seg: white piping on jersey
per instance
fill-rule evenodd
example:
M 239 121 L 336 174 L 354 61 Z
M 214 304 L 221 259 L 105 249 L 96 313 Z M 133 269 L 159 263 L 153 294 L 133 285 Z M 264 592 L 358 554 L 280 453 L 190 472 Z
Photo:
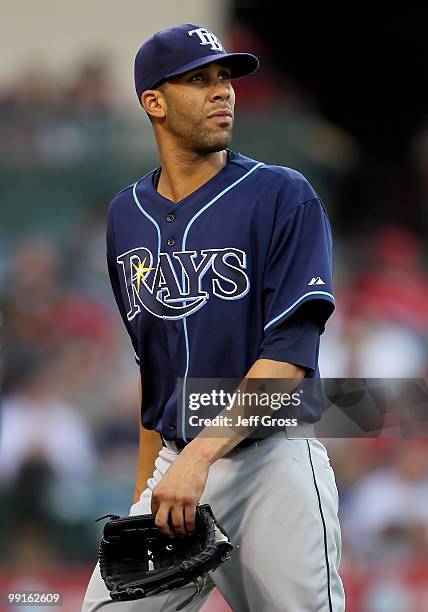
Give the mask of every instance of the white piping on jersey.
M 158 241 L 158 260 L 159 258 L 161 241 L 161 237 L 159 225 L 157 223 L 143 208 L 140 204 L 137 197 L 136 192 L 136 188 L 138 184 L 141 181 L 137 181 L 133 186 L 133 194 L 134 200 L 137 206 L 144 215 L 154 224 L 157 231 Z M 134 350 L 135 356 L 138 360 L 137 364 L 138 363 L 140 363 L 140 359 Z
M 233 188 L 242 181 L 246 179 L 251 173 L 259 167 L 265 165 L 261 161 L 252 167 L 248 172 L 241 177 L 218 194 L 201 209 L 195 214 L 189 222 L 184 233 L 183 237 L 182 246 L 182 250 L 185 250 L 185 244 L 189 230 L 194 221 L 210 206 L 220 198 L 227 192 Z
M 183 320 L 183 326 L 185 342 L 186 352 L 186 366 L 185 373 L 183 379 L 183 387 L 182 392 L 183 396 L 182 413 L 181 419 L 182 423 L 182 428 L 181 426 L 183 440 L 187 443 L 187 439 L 185 436 L 185 424 L 186 404 L 185 400 L 186 390 L 186 386 L 188 374 L 189 364 L 190 358 L 189 341 L 187 327 L 187 319 L 186 316 Z
M 280 319 L 290 311 L 300 302 L 307 297 L 313 295 L 324 295 L 330 297 L 334 303 L 335 301 L 334 297 L 331 293 L 323 291 L 311 291 L 303 295 L 297 300 L 289 307 L 269 322 L 264 326 L 264 330 L 266 330 L 273 324 Z
M 141 211 L 155 226 L 157 231 L 158 241 L 158 260 L 160 255 L 161 235 L 160 228 L 156 221 L 145 211 L 139 202 L 136 193 L 136 188 L 138 184 L 141 181 L 138 181 L 134 184 L 133 189 L 133 196 L 136 204 Z
M 182 246 L 182 250 L 186 251 L 186 241 L 190 228 L 195 220 L 206 210 L 226 193 L 248 177 L 250 174 L 258 168 L 265 165 L 264 163 L 260 162 L 255 165 L 241 177 L 218 194 L 211 200 L 192 217 L 187 226 L 183 236 Z M 186 405 L 185 401 L 186 391 L 186 387 L 190 358 L 189 343 L 187 327 L 187 320 L 185 316 L 183 319 L 183 327 L 185 339 L 186 351 L 186 367 L 183 379 L 183 394 L 182 417 L 182 437 L 185 442 L 187 442 L 187 438 L 185 436 L 185 411 Z M 182 275 L 182 285 L 184 290 L 185 279 L 183 270 Z

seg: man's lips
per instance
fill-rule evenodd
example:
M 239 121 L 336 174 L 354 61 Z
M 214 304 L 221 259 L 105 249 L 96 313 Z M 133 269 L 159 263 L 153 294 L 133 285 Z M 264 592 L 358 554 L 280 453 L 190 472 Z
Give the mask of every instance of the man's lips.
M 214 111 L 208 115 L 208 118 L 229 119 L 233 118 L 232 117 L 232 113 L 230 110 L 226 109 L 219 109 L 215 111 Z

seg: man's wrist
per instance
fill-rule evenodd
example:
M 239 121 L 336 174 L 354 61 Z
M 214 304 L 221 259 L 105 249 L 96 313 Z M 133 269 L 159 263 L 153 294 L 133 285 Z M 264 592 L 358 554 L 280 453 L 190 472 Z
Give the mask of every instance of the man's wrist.
M 220 438 L 216 437 L 206 437 L 203 435 L 199 435 L 188 444 L 182 452 L 188 454 L 192 454 L 193 460 L 202 462 L 211 465 L 218 459 L 224 456 L 234 448 L 243 438 L 242 436 L 233 436 Z

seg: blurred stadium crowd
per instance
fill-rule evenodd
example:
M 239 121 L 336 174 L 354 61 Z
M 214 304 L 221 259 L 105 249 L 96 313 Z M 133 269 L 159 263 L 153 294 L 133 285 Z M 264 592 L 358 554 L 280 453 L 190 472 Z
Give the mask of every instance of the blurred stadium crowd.
M 108 284 L 105 260 L 105 210 L 113 194 L 156 164 L 149 128 L 142 116 L 128 116 L 117 99 L 107 66 L 99 58 L 80 68 L 71 82 L 60 83 L 39 72 L 30 72 L 17 82 L 0 84 L 0 174 L 4 179 L 2 206 L 5 215 L 0 232 L 0 279 L 2 331 L 2 398 L 0 444 L 0 560 L 3 567 L 30 568 L 59 564 L 93 564 L 96 554 L 100 529 L 93 519 L 108 513 L 127 514 L 133 491 L 138 430 L 137 368 Z M 350 135 L 320 117 L 313 102 L 288 82 L 278 92 L 277 80 L 265 71 L 262 100 L 258 80 L 238 83 L 238 111 L 235 148 L 265 161 L 290 165 L 303 172 L 324 197 L 334 231 L 337 307 L 322 339 L 320 370 L 324 377 L 426 377 L 428 373 L 428 284 L 426 246 L 418 233 L 385 217 L 373 230 L 351 235 L 334 228 L 338 211 L 346 215 L 339 185 L 345 185 L 350 172 L 358 171 L 358 148 Z M 418 559 L 428 562 L 428 455 L 425 440 L 381 438 L 377 439 L 333 439 L 325 441 L 336 475 L 341 501 L 344 548 L 344 567 Z M 43 181 L 26 183 L 26 176 L 43 175 Z M 96 178 L 90 177 L 92 163 L 98 168 Z M 259 53 L 254 41 L 245 44 Z M 361 214 L 371 216 L 362 203 Z

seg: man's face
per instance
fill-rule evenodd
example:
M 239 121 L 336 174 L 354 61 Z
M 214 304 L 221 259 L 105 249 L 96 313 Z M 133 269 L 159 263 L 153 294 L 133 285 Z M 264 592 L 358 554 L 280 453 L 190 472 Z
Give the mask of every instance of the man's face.
M 177 138 L 183 146 L 199 153 L 209 153 L 223 150 L 229 145 L 232 136 L 235 95 L 230 78 L 230 69 L 218 63 L 213 63 L 169 79 L 159 87 L 164 96 L 166 104 L 166 112 L 164 127 Z

